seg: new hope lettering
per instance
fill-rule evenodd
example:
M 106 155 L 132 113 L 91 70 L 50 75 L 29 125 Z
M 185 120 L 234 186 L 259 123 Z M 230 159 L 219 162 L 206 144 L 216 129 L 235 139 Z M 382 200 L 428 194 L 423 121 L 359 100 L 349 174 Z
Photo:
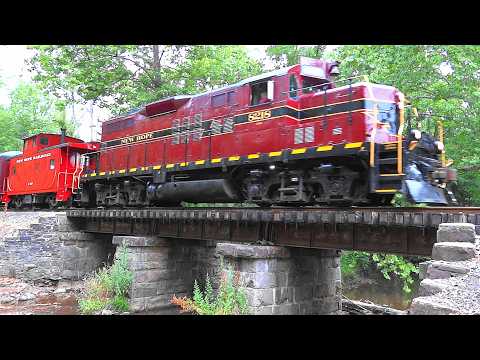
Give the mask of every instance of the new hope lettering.
M 131 136 L 121 139 L 121 144 L 127 144 L 142 141 L 148 140 L 153 138 L 153 133 L 147 133 L 145 134 Z

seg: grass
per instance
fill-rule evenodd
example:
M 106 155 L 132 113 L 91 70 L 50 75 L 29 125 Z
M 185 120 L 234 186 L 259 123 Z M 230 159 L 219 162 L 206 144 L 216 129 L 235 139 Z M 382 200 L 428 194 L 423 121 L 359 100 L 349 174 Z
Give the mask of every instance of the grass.
M 94 273 L 91 277 L 86 280 L 86 284 L 84 292 L 80 296 L 78 302 L 81 314 L 91 314 L 99 312 L 103 310 L 112 310 L 120 312 L 125 312 L 129 310 L 128 295 L 133 279 L 133 275 L 128 266 L 128 254 L 125 247 L 120 246 L 117 251 L 117 256 L 111 267 L 105 267 Z

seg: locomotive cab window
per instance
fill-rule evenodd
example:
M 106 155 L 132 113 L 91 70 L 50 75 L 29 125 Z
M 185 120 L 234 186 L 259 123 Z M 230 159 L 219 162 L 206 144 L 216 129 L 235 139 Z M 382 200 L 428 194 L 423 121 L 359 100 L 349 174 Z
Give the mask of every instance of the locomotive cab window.
M 293 75 L 290 75 L 289 84 L 289 94 L 290 98 L 296 99 L 298 94 L 298 84 L 295 75 L 291 74 Z
M 268 82 L 261 82 L 263 83 L 252 84 L 251 87 L 251 106 L 259 105 L 262 104 L 267 103 L 271 101 L 268 97 Z

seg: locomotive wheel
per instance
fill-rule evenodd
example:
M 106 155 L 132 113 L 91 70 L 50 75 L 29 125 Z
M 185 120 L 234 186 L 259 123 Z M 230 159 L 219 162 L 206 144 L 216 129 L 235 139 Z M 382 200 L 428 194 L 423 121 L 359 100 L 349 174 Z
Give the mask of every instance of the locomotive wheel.
M 55 198 L 54 194 L 53 196 L 49 196 L 47 200 L 47 203 L 50 209 L 54 209 L 58 207 L 61 204 Z
M 21 209 L 23 205 L 23 202 L 21 197 L 16 197 L 13 202 L 14 208 L 19 209 Z

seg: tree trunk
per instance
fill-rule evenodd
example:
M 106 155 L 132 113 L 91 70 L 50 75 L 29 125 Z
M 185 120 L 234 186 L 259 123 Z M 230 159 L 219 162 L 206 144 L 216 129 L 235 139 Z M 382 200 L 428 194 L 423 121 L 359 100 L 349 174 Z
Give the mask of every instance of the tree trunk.
M 160 80 L 160 69 L 161 67 L 160 62 L 159 45 L 153 45 L 153 77 L 154 83 L 156 87 L 160 86 L 161 81 Z

